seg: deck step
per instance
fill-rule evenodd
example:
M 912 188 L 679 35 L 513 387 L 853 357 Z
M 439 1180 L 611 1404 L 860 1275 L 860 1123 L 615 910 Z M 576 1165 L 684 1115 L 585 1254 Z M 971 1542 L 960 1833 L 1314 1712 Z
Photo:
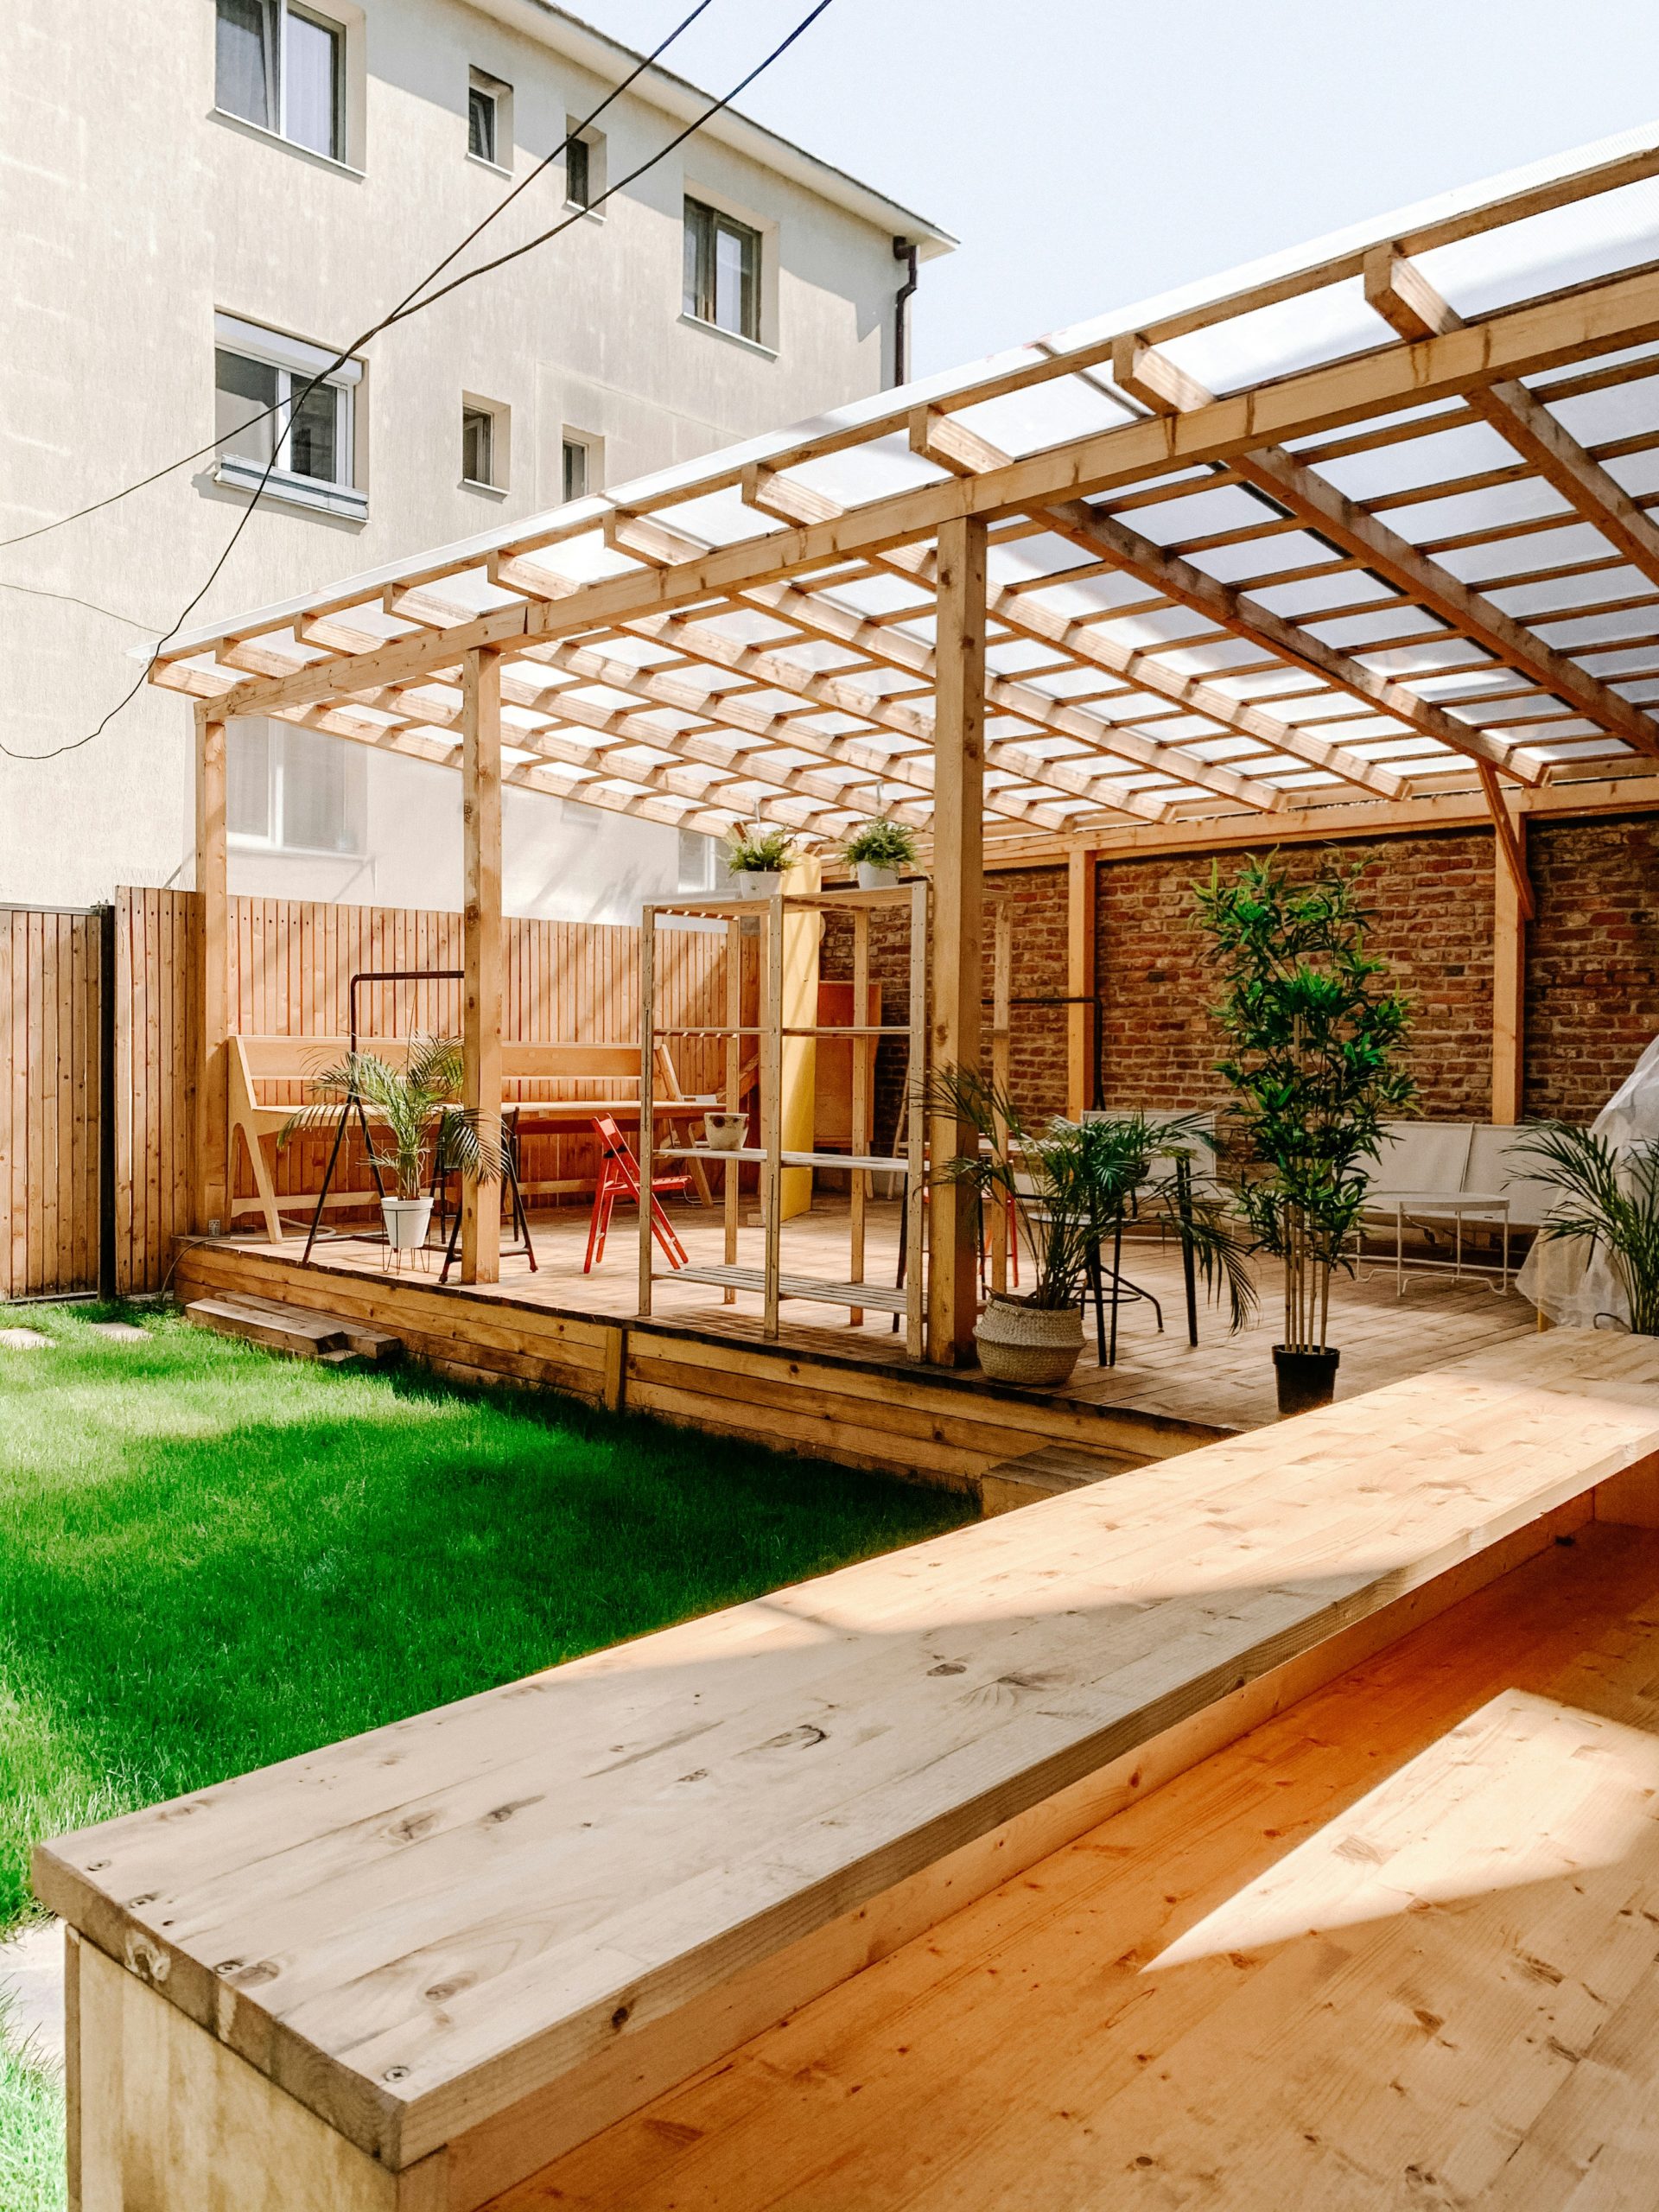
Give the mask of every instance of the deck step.
M 187 1318 L 200 1325 L 293 1356 L 338 1365 L 359 1361 L 383 1363 L 395 1359 L 403 1351 L 397 1337 L 353 1320 L 247 1295 L 199 1300 L 186 1306 Z
M 999 1514 L 1047 1498 L 1057 1497 L 1147 1464 L 1145 1456 L 1082 1448 L 1068 1444 L 1057 1444 L 993 1465 L 980 1476 L 982 1510 L 986 1516 Z

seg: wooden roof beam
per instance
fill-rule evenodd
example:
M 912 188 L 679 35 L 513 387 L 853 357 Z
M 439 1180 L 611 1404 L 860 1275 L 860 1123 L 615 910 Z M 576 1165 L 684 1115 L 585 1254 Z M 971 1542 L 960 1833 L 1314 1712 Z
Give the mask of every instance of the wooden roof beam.
M 1233 457 L 1236 473 L 1390 582 L 1418 603 L 1503 663 L 1573 705 L 1605 731 L 1644 753 L 1659 756 L 1659 727 L 1637 708 L 1438 564 L 1282 447 L 1270 444 Z M 1120 339 L 1114 355 L 1114 379 L 1125 391 L 1162 415 L 1193 414 L 1217 404 L 1216 395 L 1138 338 Z
M 1635 500 L 1559 422 L 1544 402 L 1517 380 L 1471 389 L 1467 399 L 1472 412 L 1493 429 L 1630 563 L 1652 582 L 1659 582 L 1659 530 Z M 1412 343 L 1465 326 L 1415 264 L 1392 247 L 1380 247 L 1367 255 L 1363 283 L 1367 302 L 1399 336 Z

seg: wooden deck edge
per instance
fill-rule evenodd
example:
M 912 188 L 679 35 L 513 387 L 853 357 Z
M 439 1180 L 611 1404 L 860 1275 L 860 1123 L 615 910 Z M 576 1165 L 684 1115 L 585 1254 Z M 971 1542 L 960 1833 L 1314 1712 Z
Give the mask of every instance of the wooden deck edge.
M 1227 1427 L 993 1384 L 981 1376 L 859 1357 L 855 1353 L 747 1341 L 678 1319 L 643 1320 L 559 1307 L 504 1293 L 371 1274 L 318 1257 L 308 1264 L 289 1255 L 227 1240 L 181 1239 L 174 1282 L 179 1300 L 250 1292 L 314 1312 L 343 1314 L 397 1335 L 412 1359 L 462 1383 L 545 1388 L 613 1411 L 632 1410 L 690 1429 L 976 1497 L 986 1469 L 1052 1445 L 1101 1452 L 1128 1464 L 1175 1455 L 1235 1433 Z

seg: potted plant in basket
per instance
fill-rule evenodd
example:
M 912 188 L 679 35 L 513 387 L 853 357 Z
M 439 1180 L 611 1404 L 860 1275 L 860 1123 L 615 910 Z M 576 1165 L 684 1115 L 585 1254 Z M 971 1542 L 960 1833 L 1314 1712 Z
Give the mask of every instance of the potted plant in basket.
M 915 866 L 918 855 L 916 837 L 907 825 L 886 820 L 868 820 L 849 836 L 842 848 L 844 860 L 855 869 L 859 887 L 865 890 L 895 887 L 899 882 L 900 868 Z
M 732 875 L 740 879 L 746 896 L 769 897 L 780 888 L 784 876 L 798 857 L 795 842 L 783 830 L 763 829 L 757 823 L 746 830 L 733 829 L 727 843 L 726 864 Z
M 1281 1415 L 1331 1402 L 1340 1353 L 1327 1343 L 1332 1271 L 1351 1266 L 1344 1249 L 1364 1200 L 1384 1119 L 1413 1110 L 1416 1085 L 1397 1061 L 1409 1019 L 1405 1000 L 1379 985 L 1385 964 L 1364 950 L 1369 913 L 1358 905 L 1357 872 L 1330 872 L 1307 885 L 1294 885 L 1281 866 L 1252 858 L 1227 882 L 1215 866 L 1210 883 L 1195 887 L 1196 915 L 1226 987 L 1216 1013 L 1230 1049 L 1216 1065 L 1236 1094 L 1230 1116 L 1247 1160 L 1235 1194 L 1257 1243 L 1284 1263 L 1284 1339 L 1274 1348 Z
M 1659 1141 L 1637 1137 L 1621 1145 L 1601 1133 L 1550 1121 L 1529 1128 L 1511 1148 L 1511 1156 L 1527 1156 L 1538 1179 L 1553 1184 L 1562 1194 L 1537 1233 L 1544 1240 L 1583 1239 L 1587 1245 L 1586 1262 L 1605 1250 L 1609 1270 L 1629 1309 L 1628 1328 L 1631 1333 L 1659 1337 Z M 1597 1326 L 1605 1318 L 1618 1325 L 1621 1316 L 1597 1313 Z
M 1100 1248 L 1132 1206 L 1187 1237 L 1207 1290 L 1227 1289 L 1232 1329 L 1242 1327 L 1254 1308 L 1255 1294 L 1243 1246 L 1229 1226 L 1221 1203 L 1182 1184 L 1174 1155 L 1214 1140 L 1196 1116 L 1156 1119 L 1139 1113 L 1076 1123 L 1056 1118 L 1040 1133 L 1027 1125 L 1011 1098 L 973 1070 L 951 1068 L 937 1072 L 926 1092 L 930 1109 L 971 1124 L 982 1141 L 974 1151 L 944 1161 L 938 1172 L 997 1205 L 1009 1205 L 1031 1261 L 1033 1287 L 1025 1295 L 992 1293 L 974 1332 L 981 1367 L 994 1380 L 1033 1387 L 1055 1386 L 1069 1378 L 1083 1348 L 1082 1299 L 1099 1261 Z
M 296 1133 L 333 1122 L 353 1097 L 363 1102 L 375 1164 L 392 1182 L 394 1194 L 381 1197 L 381 1206 L 388 1244 L 396 1253 L 418 1250 L 425 1243 L 434 1202 L 428 1181 L 435 1152 L 441 1143 L 446 1165 L 459 1168 L 469 1179 L 493 1181 L 504 1173 L 503 1154 L 483 1138 L 475 1116 L 456 1103 L 465 1075 L 462 1049 L 454 1039 L 414 1038 L 401 1068 L 369 1052 L 354 1052 L 310 1080 L 313 1099 L 292 1116 L 279 1135 L 284 1146 Z

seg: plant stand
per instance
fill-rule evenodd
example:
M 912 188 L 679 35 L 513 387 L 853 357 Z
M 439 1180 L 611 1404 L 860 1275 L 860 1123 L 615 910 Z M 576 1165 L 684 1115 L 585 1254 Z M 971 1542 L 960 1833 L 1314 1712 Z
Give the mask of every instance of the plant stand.
M 722 1166 L 725 1249 L 721 1262 L 676 1268 L 671 1279 L 721 1287 L 731 1304 L 742 1291 L 760 1294 L 763 1337 L 777 1339 L 780 1301 L 794 1299 L 848 1306 L 855 1325 L 868 1310 L 903 1316 L 909 1357 L 924 1357 L 924 1270 L 917 1268 L 903 1288 L 891 1290 L 867 1281 L 864 1239 L 868 1178 L 878 1173 L 904 1179 L 903 1234 L 918 1249 L 924 1176 L 924 1122 L 918 1077 L 925 1067 L 929 887 L 921 880 L 891 889 L 772 893 L 757 916 L 755 900 L 681 899 L 646 903 L 642 908 L 640 989 L 640 1182 L 649 1189 L 658 1154 Z M 889 907 L 906 912 L 910 926 L 910 1009 L 906 1024 L 786 1025 L 784 1019 L 785 920 L 791 912 L 850 914 L 855 940 L 854 1013 L 868 1009 L 870 916 Z M 753 1038 L 759 1047 L 760 1143 L 729 1149 L 698 1145 L 658 1147 L 652 1095 L 657 1046 L 677 1036 L 720 1038 L 726 1046 L 726 1109 L 739 1110 L 741 1046 Z M 787 1038 L 851 1039 L 855 1053 L 854 1118 L 850 1153 L 783 1150 L 783 1047 Z M 724 920 L 728 937 L 728 1001 L 725 1022 L 692 1027 L 658 1027 L 654 982 L 659 919 Z M 851 1181 L 849 1275 L 840 1281 L 784 1273 L 782 1263 L 782 1175 L 787 1167 L 849 1169 Z M 869 1056 L 883 1037 L 903 1038 L 908 1046 L 910 1075 L 904 1149 L 891 1155 L 871 1154 L 864 1109 Z M 744 1163 L 759 1167 L 764 1240 L 761 1267 L 738 1264 L 739 1173 Z M 742 1020 L 741 948 L 744 918 L 759 923 L 762 969 L 758 1021 Z M 641 1211 L 639 1313 L 650 1318 L 656 1270 L 648 1211 Z

